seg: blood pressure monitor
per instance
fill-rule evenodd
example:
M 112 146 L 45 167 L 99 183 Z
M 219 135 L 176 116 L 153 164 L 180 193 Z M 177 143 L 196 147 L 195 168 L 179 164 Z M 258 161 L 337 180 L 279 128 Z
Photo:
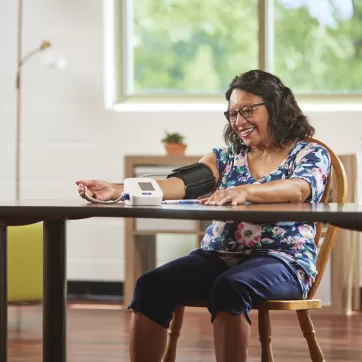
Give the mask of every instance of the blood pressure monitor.
M 156 180 L 149 178 L 126 178 L 124 181 L 124 194 L 128 194 L 128 198 L 124 201 L 126 205 L 143 206 L 154 206 L 161 205 L 163 194 L 161 189 Z

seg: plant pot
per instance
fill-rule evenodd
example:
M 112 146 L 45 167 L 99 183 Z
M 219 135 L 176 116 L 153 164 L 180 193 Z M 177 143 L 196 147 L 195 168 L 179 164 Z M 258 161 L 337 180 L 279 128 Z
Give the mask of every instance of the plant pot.
M 183 143 L 165 143 L 164 146 L 168 156 L 183 156 L 185 155 L 185 151 L 187 147 L 187 145 Z

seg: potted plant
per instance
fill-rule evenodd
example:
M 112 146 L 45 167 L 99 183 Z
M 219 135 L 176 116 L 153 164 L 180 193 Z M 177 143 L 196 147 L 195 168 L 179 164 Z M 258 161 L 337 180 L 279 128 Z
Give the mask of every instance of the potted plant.
M 164 144 L 167 154 L 171 156 L 183 156 L 187 147 L 187 145 L 183 142 L 185 137 L 178 133 L 170 133 L 166 131 L 165 133 L 165 137 L 160 141 L 164 143 Z

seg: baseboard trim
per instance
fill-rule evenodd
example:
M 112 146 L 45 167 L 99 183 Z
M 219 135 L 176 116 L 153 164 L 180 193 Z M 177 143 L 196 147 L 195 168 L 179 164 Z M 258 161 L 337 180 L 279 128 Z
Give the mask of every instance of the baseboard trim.
M 123 282 L 116 282 L 88 281 L 76 281 L 72 280 L 67 282 L 67 294 L 69 299 L 123 299 Z

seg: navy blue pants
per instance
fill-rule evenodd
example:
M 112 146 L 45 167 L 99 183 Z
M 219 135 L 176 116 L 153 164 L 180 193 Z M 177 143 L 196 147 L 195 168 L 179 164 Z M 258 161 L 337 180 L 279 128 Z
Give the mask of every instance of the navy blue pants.
M 248 257 L 242 258 L 236 266 L 231 267 L 214 254 L 195 251 L 188 255 L 170 262 L 142 275 L 137 281 L 134 292 L 134 296 L 129 308 L 146 316 L 167 329 L 177 307 L 183 305 L 192 300 L 206 300 L 208 304 L 208 309 L 211 314 L 211 322 L 218 312 L 228 312 L 238 315 L 244 312 L 250 323 L 249 311 L 252 307 L 256 307 L 268 299 L 302 299 L 302 291 L 294 270 L 282 261 L 274 257 L 264 256 L 252 258 Z

